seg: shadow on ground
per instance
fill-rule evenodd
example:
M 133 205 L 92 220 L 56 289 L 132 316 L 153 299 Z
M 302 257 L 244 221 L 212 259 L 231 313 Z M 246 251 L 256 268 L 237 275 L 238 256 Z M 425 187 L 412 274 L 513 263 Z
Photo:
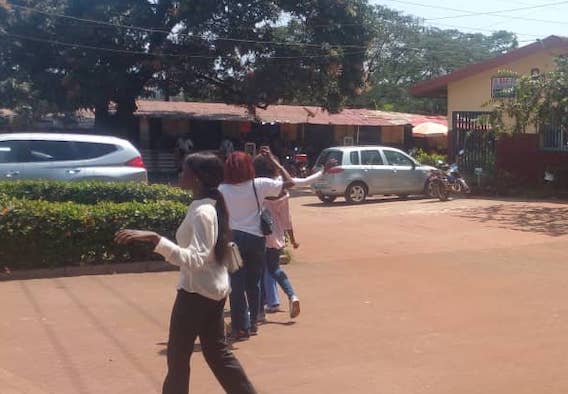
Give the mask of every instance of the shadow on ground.
M 544 234 L 550 236 L 562 236 L 568 234 L 568 207 L 538 207 L 527 205 L 507 205 L 503 204 L 486 207 L 482 207 L 467 209 L 459 212 L 456 216 L 483 223 L 495 224 L 502 228 L 512 230 Z
M 361 206 L 370 205 L 374 205 L 388 203 L 392 203 L 408 201 L 414 201 L 423 200 L 427 198 L 423 196 L 413 196 L 405 198 L 386 196 L 382 196 L 375 198 L 370 198 L 366 200 L 362 203 L 356 204 L 350 203 L 341 199 L 330 204 L 326 204 L 322 202 L 318 202 L 302 204 L 304 205 L 302 206 L 309 207 L 338 208 L 343 207 L 360 205 Z M 438 202 L 438 200 L 434 200 Z

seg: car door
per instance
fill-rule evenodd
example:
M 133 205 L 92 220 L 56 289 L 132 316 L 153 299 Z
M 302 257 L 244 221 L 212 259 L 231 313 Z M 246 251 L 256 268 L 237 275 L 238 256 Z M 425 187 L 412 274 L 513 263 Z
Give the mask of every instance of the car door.
M 391 174 L 391 182 L 393 189 L 392 191 L 396 193 L 402 193 L 421 192 L 424 186 L 423 175 L 416 169 L 417 165 L 409 156 L 400 151 L 392 149 L 383 149 L 384 156 L 390 168 Z
M 382 194 L 387 194 L 391 192 L 393 187 L 392 182 L 392 169 L 384 161 L 384 159 L 379 149 L 363 149 L 360 151 L 361 159 L 361 165 L 363 170 L 365 183 L 369 186 L 369 194 L 373 195 Z

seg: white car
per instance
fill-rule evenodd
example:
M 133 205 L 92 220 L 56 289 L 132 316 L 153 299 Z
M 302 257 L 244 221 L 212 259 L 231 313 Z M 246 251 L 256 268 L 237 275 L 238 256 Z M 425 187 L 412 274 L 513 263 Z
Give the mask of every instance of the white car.
M 114 137 L 106 136 L 54 133 L 12 133 L 8 134 L 0 134 L 0 180 L 22 180 L 39 179 L 65 181 L 97 180 L 104 181 L 121 181 L 148 182 L 148 177 L 140 152 L 128 141 Z
M 353 147 L 338 147 L 325 149 L 316 160 L 315 168 L 321 167 L 330 160 L 335 160 L 339 165 L 331 169 L 316 183 L 311 187 L 323 203 L 331 203 L 341 196 L 351 203 L 363 203 L 369 195 L 398 195 L 402 197 L 425 193 L 426 182 L 433 167 L 422 165 L 410 156 L 399 149 L 383 146 L 355 146 Z

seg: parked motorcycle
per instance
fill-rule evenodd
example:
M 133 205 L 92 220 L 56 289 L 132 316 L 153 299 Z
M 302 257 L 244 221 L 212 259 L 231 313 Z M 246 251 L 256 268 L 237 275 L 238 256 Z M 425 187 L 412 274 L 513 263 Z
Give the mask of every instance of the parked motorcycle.
M 426 191 L 430 197 L 437 198 L 441 201 L 447 201 L 452 193 L 459 194 L 464 194 L 469 193 L 472 191 L 459 171 L 459 167 L 457 163 L 449 165 L 440 161 L 437 170 L 432 170 L 427 181 Z
M 287 154 L 285 158 L 285 163 L 284 165 L 286 169 L 292 177 L 306 178 L 309 174 L 308 165 L 308 158 L 307 154 L 299 153 L 298 148 L 295 148 L 293 153 Z

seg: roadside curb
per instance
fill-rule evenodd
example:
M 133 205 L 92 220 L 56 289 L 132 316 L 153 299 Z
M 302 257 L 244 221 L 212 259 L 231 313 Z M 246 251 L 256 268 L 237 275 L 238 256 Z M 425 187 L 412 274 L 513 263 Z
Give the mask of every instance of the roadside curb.
M 106 275 L 130 273 L 161 272 L 180 270 L 179 268 L 168 264 L 162 261 L 150 261 L 144 262 L 96 265 L 88 266 L 74 266 L 43 269 L 39 269 L 16 271 L 10 273 L 0 272 L 0 282 L 17 280 L 44 279 L 62 277 L 69 277 L 95 275 Z

